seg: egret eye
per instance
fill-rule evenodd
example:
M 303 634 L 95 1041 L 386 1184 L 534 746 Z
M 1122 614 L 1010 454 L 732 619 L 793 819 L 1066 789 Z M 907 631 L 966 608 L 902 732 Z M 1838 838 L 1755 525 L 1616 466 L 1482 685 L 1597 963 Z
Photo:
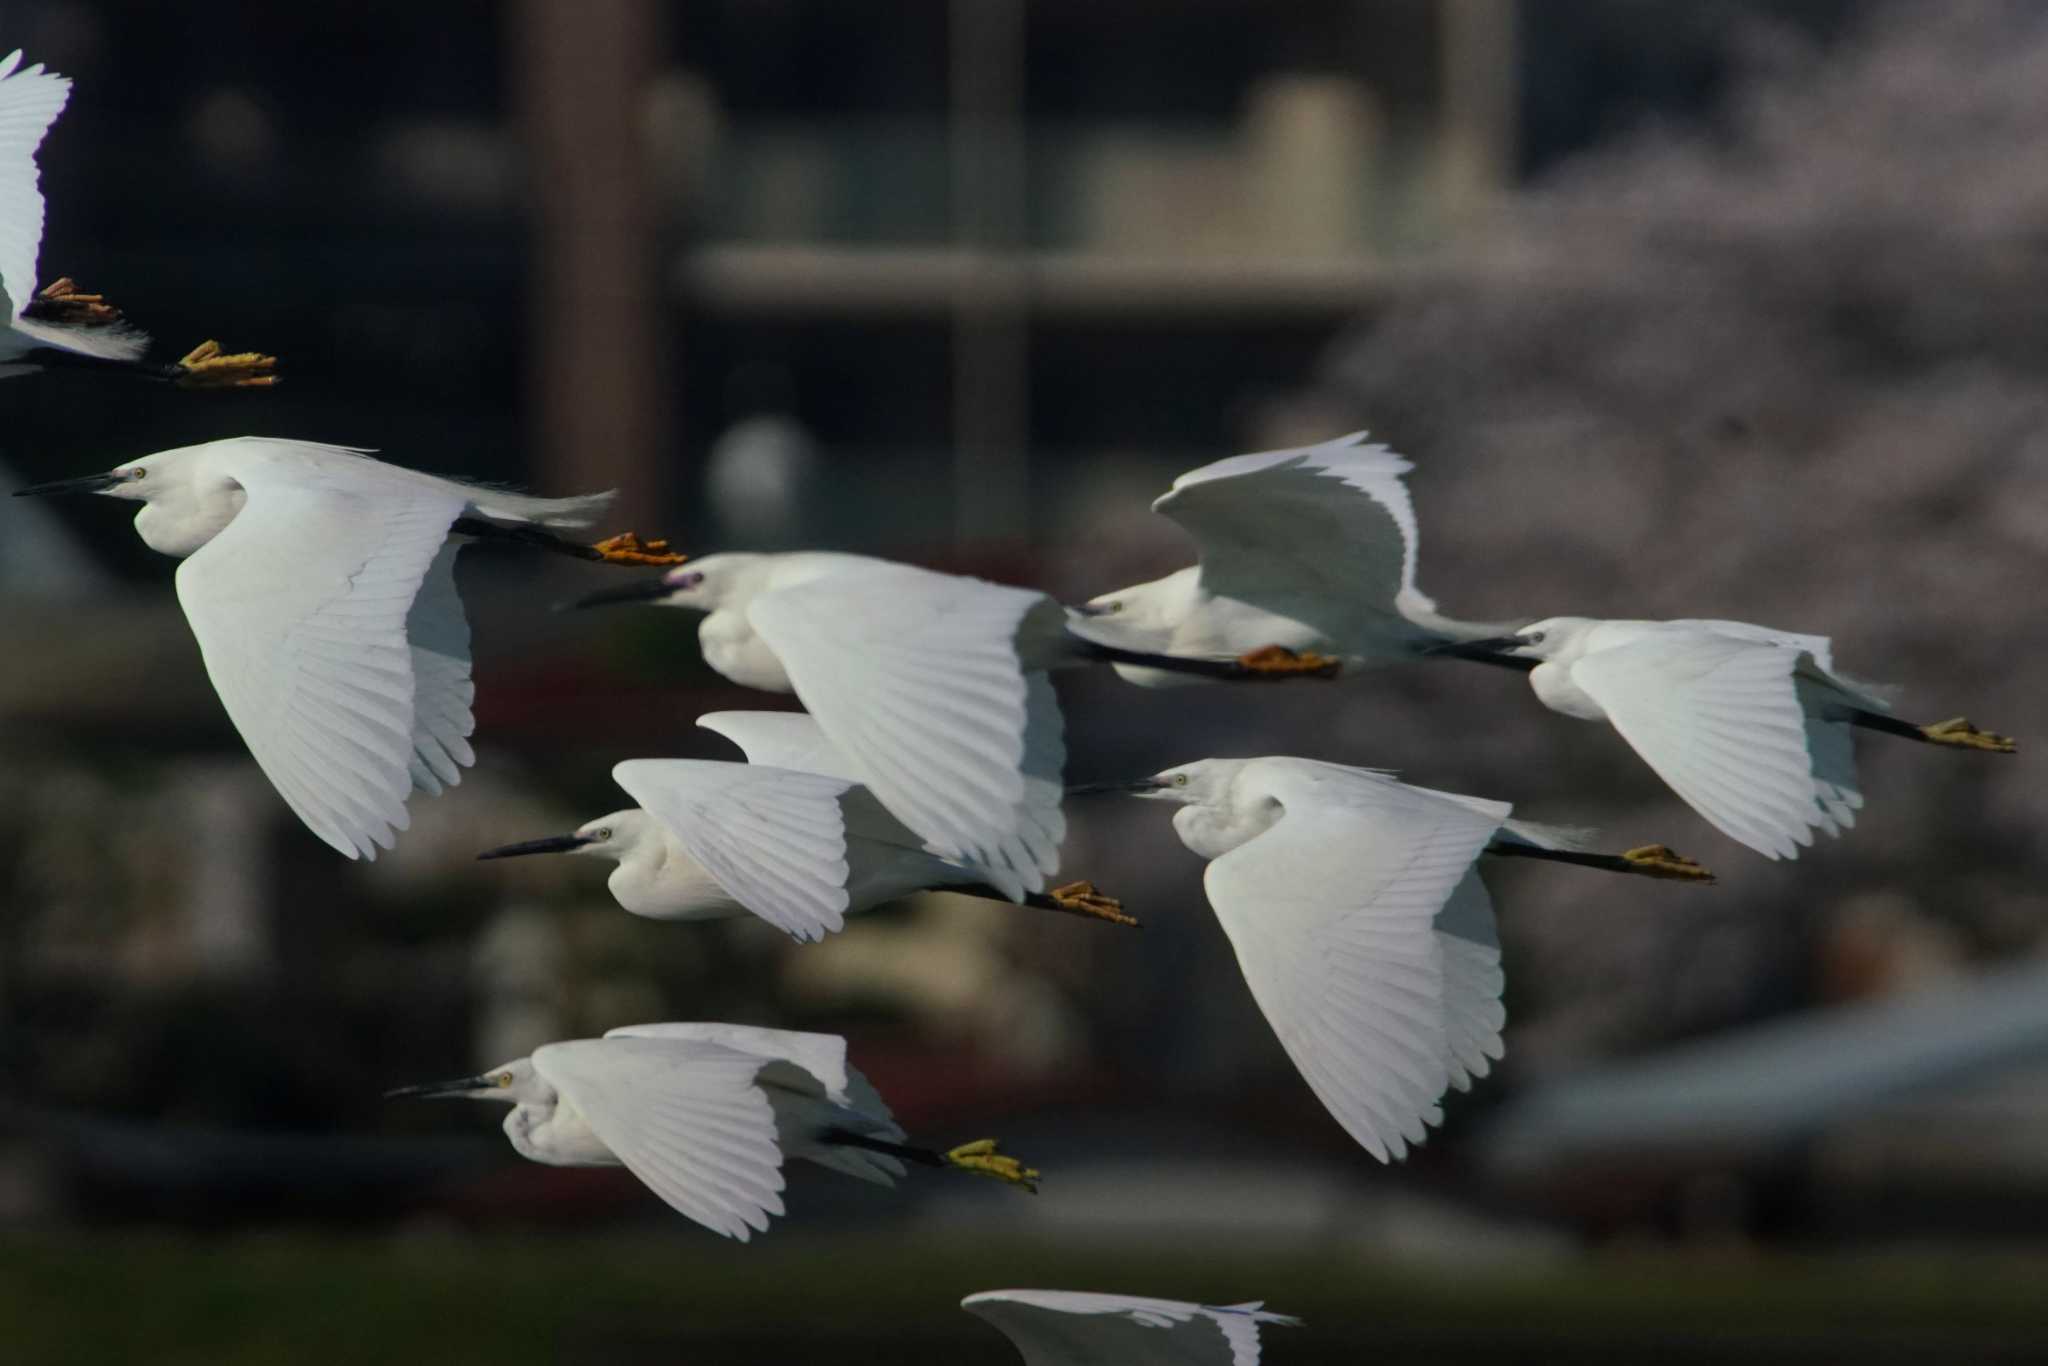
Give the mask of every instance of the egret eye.
M 1545 633 L 1541 631 L 1531 632 L 1522 637 L 1525 644 L 1539 644 L 1543 642 L 1545 638 Z
M 1109 613 L 1113 614 L 1121 611 L 1123 604 L 1119 601 L 1111 601 L 1107 605 L 1105 610 Z
M 607 827 L 601 827 L 594 832 L 595 839 L 602 841 L 607 841 L 611 838 L 612 834 L 611 828 Z
M 1177 787 L 1185 787 L 1188 782 L 1188 775 L 1184 773 L 1174 775 L 1173 785 Z
M 678 589 L 689 589 L 700 585 L 705 577 L 703 573 L 693 571 L 679 576 L 672 581 L 671 587 Z
M 133 480 L 139 480 L 144 478 L 148 472 L 146 468 L 138 467 L 129 472 L 129 478 Z
M 499 1088 L 507 1088 L 513 1083 L 513 1075 L 509 1070 L 494 1075 L 493 1082 Z

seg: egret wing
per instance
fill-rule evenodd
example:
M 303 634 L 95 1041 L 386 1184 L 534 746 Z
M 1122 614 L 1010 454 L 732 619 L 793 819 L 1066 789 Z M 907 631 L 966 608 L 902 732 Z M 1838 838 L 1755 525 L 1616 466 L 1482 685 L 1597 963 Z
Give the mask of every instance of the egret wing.
M 803 943 L 842 929 L 848 904 L 846 833 L 839 800 L 855 785 L 843 779 L 764 766 L 716 761 L 640 759 L 623 762 L 613 768 L 614 780 L 735 898 L 754 913 Z
M 1204 878 L 1210 901 L 1232 942 L 1248 985 L 1283 1046 L 1325 1106 L 1360 1144 L 1383 1161 L 1399 1158 L 1441 1117 L 1436 1105 L 1454 1076 L 1446 964 L 1435 921 L 1510 808 L 1502 803 L 1485 812 L 1365 771 L 1299 760 L 1261 760 L 1248 765 L 1238 778 L 1239 794 L 1277 801 L 1283 813 L 1271 827 L 1211 863 Z
M 472 709 L 475 689 L 471 676 L 470 631 L 452 572 L 460 544 L 450 540 L 435 554 L 405 622 L 415 684 L 412 777 L 415 787 L 434 795 L 460 782 L 462 768 L 473 764 L 475 756 L 467 738 L 475 731 Z
M 44 207 L 35 152 L 67 101 L 71 81 L 66 77 L 46 72 L 40 63 L 22 67 L 22 54 L 18 49 L 0 61 L 0 288 L 4 288 L 10 318 L 17 318 L 33 297 L 37 286 L 37 262 L 44 221 Z
M 269 460 L 251 459 L 232 469 L 247 499 L 227 527 L 179 566 L 176 587 L 215 689 L 255 760 L 284 799 L 316 835 L 350 857 L 372 857 L 410 823 L 404 803 L 414 783 L 416 692 L 407 624 L 415 599 L 464 501 L 454 493 L 357 485 Z
M 1198 542 L 1202 587 L 1212 595 L 1232 598 L 1311 625 L 1340 643 L 1382 641 L 1389 632 L 1412 635 L 1403 618 L 1433 613 L 1434 605 L 1414 587 L 1418 533 L 1411 501 L 1403 479 L 1411 463 L 1360 432 L 1315 446 L 1234 456 L 1183 474 L 1152 507 L 1182 525 Z
M 712 713 L 698 717 L 696 724 L 723 736 L 739 747 L 749 763 L 843 778 L 850 782 L 861 781 L 852 764 L 824 733 L 814 717 L 802 712 L 749 710 Z
M 978 1293 L 961 1300 L 962 1308 L 986 1320 L 1008 1337 L 1028 1366 L 1256 1366 L 1260 1359 L 1260 1327 L 1269 1324 L 1298 1326 L 1298 1319 L 1263 1311 L 1259 1302 L 1230 1306 L 1210 1306 L 1180 1301 L 1085 1292 L 1038 1290 L 999 1290 Z
M 857 1086 L 865 1082 L 848 1066 L 846 1040 L 838 1035 L 715 1022 L 682 1022 L 621 1026 L 606 1032 L 605 1038 L 657 1038 L 694 1041 L 717 1045 L 770 1062 L 784 1062 L 797 1066 L 814 1078 L 824 1094 L 836 1103 L 858 1105 Z
M 583 1118 L 620 1161 L 669 1205 L 700 1224 L 743 1242 L 768 1227 L 769 1216 L 783 1214 L 781 1160 L 771 1104 L 755 1080 L 764 1063 L 759 1056 L 705 1040 L 629 1036 L 549 1044 L 532 1054 L 533 1067 Z
M 1697 631 L 1667 631 L 1584 656 L 1570 667 L 1570 679 L 1603 708 L 1614 727 L 1672 790 L 1722 832 L 1771 859 L 1796 857 L 1798 846 L 1812 843 L 1811 827 L 1831 823 L 1816 786 L 1808 749 L 1806 719 L 1795 688 L 1794 671 L 1803 654 L 1777 644 Z
M 748 609 L 748 620 L 781 661 L 799 697 L 875 797 L 940 855 L 983 866 L 1012 898 L 1040 889 L 1056 865 L 1064 824 L 1058 775 L 1064 756 L 1060 714 L 1048 680 L 1022 666 L 1019 638 L 1058 632 L 1061 609 L 1038 593 L 897 565 L 879 565 L 763 594 Z
M 1505 983 L 1495 918 L 1489 895 L 1475 866 L 1467 870 L 1435 922 L 1437 943 L 1442 956 L 1444 987 L 1444 1024 L 1452 1088 L 1468 1091 L 1474 1079 L 1488 1075 L 1492 1061 L 1502 1057 L 1505 1010 L 1502 1000 Z

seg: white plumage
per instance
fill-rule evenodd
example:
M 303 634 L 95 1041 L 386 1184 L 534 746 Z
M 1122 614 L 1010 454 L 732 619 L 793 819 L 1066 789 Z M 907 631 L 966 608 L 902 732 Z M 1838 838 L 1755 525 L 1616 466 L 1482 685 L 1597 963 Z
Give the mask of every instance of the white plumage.
M 1100 595 L 1073 614 L 1073 633 L 1105 645 L 1185 657 L 1233 659 L 1271 645 L 1338 658 L 1348 670 L 1415 656 L 1434 644 L 1494 634 L 1499 628 L 1446 619 L 1415 585 L 1418 530 L 1404 476 L 1411 463 L 1360 432 L 1313 446 L 1234 456 L 1182 474 L 1152 506 L 1178 523 L 1197 541 L 1199 563 L 1161 579 Z M 1119 674 L 1152 687 L 1191 681 L 1189 676 L 1140 665 L 1117 664 Z
M 1502 1051 L 1502 974 L 1490 903 L 1472 865 L 1508 819 L 1509 805 L 1406 786 L 1385 773 L 1298 759 L 1205 760 L 1168 771 L 1133 788 L 1140 794 L 1183 804 L 1173 822 L 1188 848 L 1211 861 L 1204 879 L 1209 900 L 1232 943 L 1247 984 L 1289 1056 L 1325 1106 L 1354 1139 L 1382 1161 L 1398 1159 L 1442 1118 L 1438 1102 L 1447 1089 L 1483 1075 Z
M 979 1292 L 962 1299 L 962 1308 L 986 1320 L 1008 1337 L 1028 1366 L 1257 1366 L 1260 1360 L 1260 1329 L 1267 1325 L 1300 1326 L 1300 1319 L 1265 1311 L 1261 1302 L 1214 1306 L 1174 1300 L 1084 1292 L 1022 1289 Z
M 1060 782 L 1064 753 L 1061 716 L 1045 670 L 1063 637 L 1061 609 L 1043 594 L 858 556 L 819 551 L 770 555 L 719 554 L 692 561 L 642 592 L 598 594 L 590 602 L 634 597 L 707 613 L 698 632 L 707 664 L 742 685 L 797 694 L 862 785 L 935 853 L 983 869 L 992 883 L 1014 900 L 1043 888 L 1064 834 Z
M 47 347 L 108 360 L 135 360 L 148 349 L 147 335 L 123 324 L 84 326 L 24 317 L 24 310 L 35 297 L 44 211 L 35 154 L 46 133 L 66 104 L 71 82 L 65 77 L 45 71 L 41 64 L 21 65 L 22 54 L 18 49 L 0 61 L 0 291 L 6 296 L 7 326 L 0 334 L 0 376 L 30 367 L 6 365 L 34 348 Z
M 433 793 L 456 783 L 473 758 L 469 634 L 453 579 L 450 525 L 467 514 L 496 523 L 562 527 L 586 523 L 611 495 L 542 499 L 476 487 L 384 464 L 359 451 L 299 441 L 244 437 L 155 453 L 82 483 L 98 493 L 143 502 L 135 527 L 150 548 L 184 559 L 176 574 L 177 592 L 221 702 L 266 776 L 310 831 L 347 856 L 372 858 L 410 823 L 405 803 L 415 786 Z
M 455 1082 L 405 1088 L 392 1094 L 453 1095 L 512 1103 L 504 1128 L 515 1149 L 531 1160 L 561 1166 L 623 1165 L 679 1213 L 716 1232 L 745 1242 L 783 1212 L 783 1160 L 799 1157 L 878 1184 L 891 1185 L 905 1173 L 901 1161 L 890 1155 L 824 1141 L 833 1129 L 895 1143 L 905 1136 L 872 1085 L 847 1063 L 844 1038 L 727 1024 L 631 1025 L 592 1039 L 547 1044 L 525 1058 Z

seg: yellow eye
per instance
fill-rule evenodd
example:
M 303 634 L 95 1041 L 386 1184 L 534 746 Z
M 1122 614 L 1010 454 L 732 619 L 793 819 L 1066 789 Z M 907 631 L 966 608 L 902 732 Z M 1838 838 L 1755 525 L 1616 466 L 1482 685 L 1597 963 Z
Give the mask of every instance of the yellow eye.
M 138 467 L 131 471 L 129 477 L 138 480 L 144 478 L 148 472 L 146 468 Z
M 513 1075 L 507 1071 L 495 1075 L 493 1079 L 496 1086 L 500 1088 L 507 1088 L 513 1083 Z
M 608 827 L 601 827 L 595 833 L 595 838 L 600 841 L 608 841 L 612 836 L 612 830 Z
M 1119 601 L 1112 601 L 1107 606 L 1108 613 L 1116 613 L 1121 611 L 1123 604 Z
M 1180 787 L 1186 786 L 1188 782 L 1188 775 L 1184 773 L 1174 775 L 1173 782 L 1175 786 Z

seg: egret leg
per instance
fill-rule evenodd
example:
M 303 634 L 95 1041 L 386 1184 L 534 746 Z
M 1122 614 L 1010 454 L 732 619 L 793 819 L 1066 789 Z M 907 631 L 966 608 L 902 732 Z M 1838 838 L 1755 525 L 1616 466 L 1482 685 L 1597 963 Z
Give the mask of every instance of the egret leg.
M 2009 737 L 1977 728 L 1967 718 L 1959 716 L 1935 723 L 1917 724 L 1878 712 L 1858 710 L 1851 713 L 1849 720 L 1853 725 L 1927 743 L 1999 753 L 2016 753 L 2016 742 Z
M 1483 851 L 1496 856 L 1521 857 L 1572 864 L 1606 871 L 1709 884 L 1717 881 L 1716 876 L 1695 861 L 1659 844 L 1636 847 L 1618 855 L 1551 849 L 1514 842 L 1493 842 Z
M 255 352 L 225 353 L 216 341 L 206 340 L 191 350 L 170 369 L 170 377 L 180 388 L 197 389 L 274 386 L 278 378 L 273 372 L 277 363 L 276 357 Z
M 1302 675 L 1326 678 L 1336 677 L 1341 667 L 1341 661 L 1309 651 L 1297 651 L 1278 645 L 1270 645 L 1239 656 L 1236 662 L 1239 667 L 1256 676 L 1274 677 Z
M 602 562 L 635 566 L 669 566 L 683 563 L 688 557 L 669 550 L 669 542 L 663 538 L 642 542 L 634 532 L 627 531 L 595 543 L 589 547 Z
M 1335 678 L 1342 662 L 1311 654 L 1298 654 L 1274 646 L 1237 659 L 1170 655 L 1120 647 L 1069 636 L 1070 645 L 1075 654 L 1084 659 L 1127 664 L 1222 681 L 1269 681 L 1296 676 Z M 1274 667 L 1271 652 L 1275 649 L 1297 661 L 1293 667 Z M 1245 662 L 1255 657 L 1268 661 L 1259 665 Z
M 1001 1152 L 995 1139 L 974 1140 L 943 1152 L 895 1142 L 834 1127 L 820 1134 L 820 1141 L 833 1145 L 857 1148 L 936 1168 L 951 1168 L 990 1177 L 1036 1193 L 1040 1172 Z
M 59 279 L 38 292 L 22 311 L 24 315 L 39 321 L 86 326 L 104 326 L 120 322 L 123 316 L 119 309 L 108 303 L 103 295 L 80 291 L 74 280 L 67 276 Z

